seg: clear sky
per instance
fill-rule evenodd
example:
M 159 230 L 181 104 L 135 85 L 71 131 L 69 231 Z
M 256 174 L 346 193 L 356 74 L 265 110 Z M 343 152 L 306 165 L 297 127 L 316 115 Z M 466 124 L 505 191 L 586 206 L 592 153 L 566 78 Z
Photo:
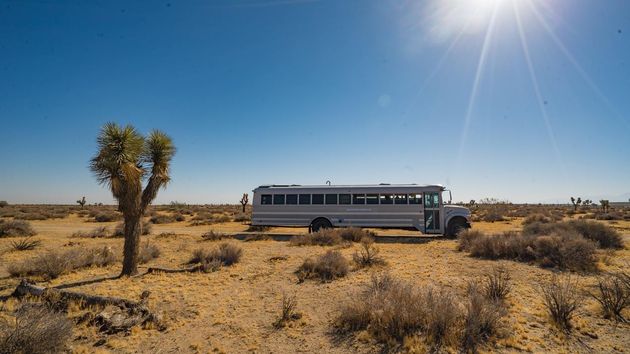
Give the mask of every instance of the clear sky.
M 630 191 L 630 0 L 501 0 L 365 1 L 218 0 L 166 1 L 0 0 L 0 199 L 15 203 L 72 203 L 84 194 L 89 202 L 114 202 L 108 189 L 98 185 L 87 164 L 95 153 L 98 130 L 107 121 L 133 125 L 145 133 L 156 127 L 171 135 L 178 149 L 172 165 L 172 183 L 158 195 L 157 202 L 236 203 L 242 193 L 267 183 L 323 184 L 327 179 L 336 184 L 380 183 L 440 183 L 452 188 L 455 201 L 493 197 L 518 202 L 568 200 L 568 196 L 619 196 Z

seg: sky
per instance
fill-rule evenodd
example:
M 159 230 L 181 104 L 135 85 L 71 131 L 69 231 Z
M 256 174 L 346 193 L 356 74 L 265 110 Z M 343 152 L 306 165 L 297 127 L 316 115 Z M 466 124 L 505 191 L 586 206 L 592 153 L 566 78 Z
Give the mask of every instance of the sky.
M 568 201 L 570 196 L 626 198 L 630 190 L 630 1 L 620 0 L 430 0 L 424 1 L 342 0 L 216 0 L 166 1 L 0 0 L 0 199 L 15 203 L 72 203 L 83 195 L 90 202 L 114 203 L 109 189 L 98 184 L 89 168 L 100 126 L 110 121 L 135 126 L 142 134 L 158 128 L 171 136 L 178 150 L 171 167 L 172 181 L 158 196 L 155 203 L 237 203 L 241 195 L 263 184 L 347 184 L 394 183 L 443 184 L 452 190 L 454 202 L 489 197 L 516 202 Z

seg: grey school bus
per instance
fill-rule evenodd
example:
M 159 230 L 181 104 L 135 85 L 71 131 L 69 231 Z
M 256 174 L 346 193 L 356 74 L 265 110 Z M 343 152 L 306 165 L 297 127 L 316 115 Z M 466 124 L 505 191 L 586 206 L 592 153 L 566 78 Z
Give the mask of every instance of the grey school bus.
M 322 228 L 343 227 L 359 227 L 416 229 L 426 234 L 442 234 L 453 236 L 462 229 L 470 227 L 470 210 L 460 206 L 450 205 L 450 192 L 441 185 L 426 185 L 406 184 L 402 185 L 380 184 L 378 185 L 263 185 L 253 190 L 254 194 L 252 204 L 253 208 L 252 225 L 263 226 L 282 226 L 309 227 L 309 231 L 317 231 Z M 443 196 L 448 191 L 449 200 L 446 205 Z

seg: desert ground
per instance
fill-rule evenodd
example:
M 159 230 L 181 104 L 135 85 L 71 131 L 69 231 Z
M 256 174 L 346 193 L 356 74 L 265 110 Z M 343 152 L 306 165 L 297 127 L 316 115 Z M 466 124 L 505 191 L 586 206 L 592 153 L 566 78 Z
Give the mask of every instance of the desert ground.
M 621 235 L 625 246 L 617 250 L 596 249 L 596 270 L 581 272 L 545 267 L 529 262 L 475 258 L 458 249 L 458 239 L 429 238 L 423 243 L 375 243 L 385 264 L 360 268 L 351 261 L 361 245 L 357 243 L 345 243 L 329 246 L 308 245 L 304 246 L 261 238 L 245 241 L 230 239 L 230 235 L 248 230 L 247 217 L 249 210 L 242 214 L 239 206 L 155 206 L 145 218 L 151 225 L 150 234 L 142 236 L 142 242 L 158 246 L 159 256 L 140 266 L 140 276 L 115 279 L 120 272 L 121 263 L 70 270 L 53 279 L 38 275 L 26 277 L 40 286 L 53 287 L 91 280 L 97 281 L 75 286 L 63 286 L 66 290 L 95 295 L 117 297 L 137 301 L 144 291 L 149 291 L 148 307 L 159 315 L 164 327 L 136 326 L 127 331 L 104 333 L 96 326 L 79 320 L 87 312 L 99 312 L 97 308 L 72 305 L 63 314 L 74 323 L 66 348 L 68 352 L 233 353 L 281 353 L 304 352 L 330 353 L 398 351 L 404 352 L 459 351 L 457 345 L 445 345 L 437 349 L 413 335 L 394 346 L 385 346 L 364 329 L 343 337 L 336 335 L 333 324 L 342 306 L 355 301 L 374 274 L 389 274 L 420 289 L 430 286 L 440 286 L 459 296 L 464 296 L 470 281 L 482 278 L 501 265 L 509 272 L 512 286 L 506 300 L 507 315 L 501 319 L 501 328 L 477 349 L 481 352 L 509 352 L 606 353 L 627 352 L 630 347 L 630 324 L 604 317 L 598 302 L 587 294 L 572 320 L 573 328 L 567 332 L 554 325 L 543 303 L 540 286 L 557 276 L 570 277 L 576 281 L 580 294 L 595 291 L 598 280 L 610 274 L 629 271 L 630 261 L 630 210 L 618 210 L 612 220 L 597 220 L 595 209 L 583 208 L 574 213 L 571 206 L 485 206 L 472 207 L 474 215 L 473 229 L 490 234 L 521 230 L 524 218 L 533 213 L 561 214 L 560 219 L 568 220 L 588 218 L 611 227 Z M 13 243 L 22 237 L 0 237 L 0 296 L 6 297 L 0 305 L 0 317 L 10 320 L 16 310 L 25 303 L 39 301 L 35 297 L 17 298 L 9 296 L 23 277 L 10 275 L 11 266 L 32 260 L 39 256 L 67 250 L 110 247 L 119 260 L 122 256 L 123 237 L 94 237 L 76 234 L 104 227 L 111 233 L 119 222 L 113 207 L 103 206 L 8 206 L 1 209 L 4 222 L 22 218 L 28 221 L 37 234 L 28 239 L 40 241 L 34 250 L 14 250 Z M 157 273 L 143 274 L 149 267 L 182 268 L 197 248 L 211 249 L 224 241 L 242 247 L 242 256 L 239 262 L 211 272 Z M 295 272 L 307 258 L 320 255 L 331 249 L 339 251 L 351 264 L 348 275 L 329 281 L 310 279 L 299 282 Z M 280 327 L 274 325 L 281 313 L 283 296 L 295 297 L 297 317 Z M 221 240 L 204 240 L 202 235 L 212 230 L 229 236 Z M 411 231 L 392 230 L 373 230 L 379 235 L 419 234 Z M 305 229 L 275 228 L 263 232 L 305 233 Z M 111 213 L 116 220 L 97 222 L 99 213 Z

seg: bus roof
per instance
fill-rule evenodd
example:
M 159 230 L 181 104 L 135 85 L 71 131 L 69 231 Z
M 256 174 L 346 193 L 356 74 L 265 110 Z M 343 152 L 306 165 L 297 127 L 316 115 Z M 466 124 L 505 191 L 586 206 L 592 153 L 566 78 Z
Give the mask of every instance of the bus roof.
M 383 183 L 379 184 L 353 185 L 296 185 L 298 184 L 285 185 L 276 184 L 270 185 L 261 185 L 253 191 L 264 190 L 274 190 L 297 189 L 341 189 L 345 190 L 352 189 L 364 189 L 368 190 L 372 189 L 381 190 L 412 189 L 419 190 L 445 190 L 445 186 L 438 184 L 421 185 L 415 184 L 392 184 Z

